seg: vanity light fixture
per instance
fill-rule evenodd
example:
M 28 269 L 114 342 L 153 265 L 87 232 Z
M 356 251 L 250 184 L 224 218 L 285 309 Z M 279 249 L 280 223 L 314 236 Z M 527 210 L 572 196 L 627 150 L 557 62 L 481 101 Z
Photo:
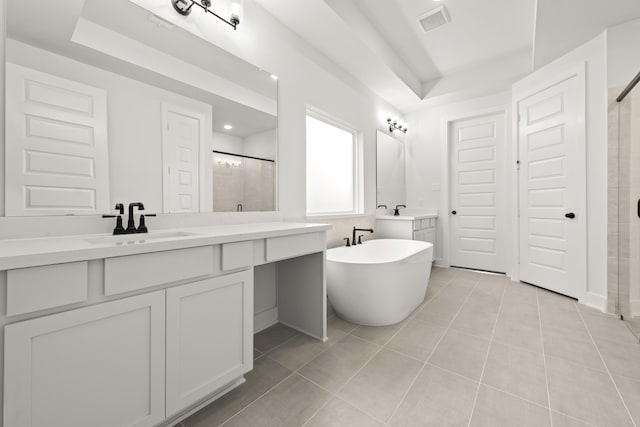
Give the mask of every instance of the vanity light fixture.
M 408 129 L 407 123 L 401 122 L 396 118 L 391 116 L 390 112 L 388 115 L 387 113 L 387 119 L 386 119 L 389 126 L 389 131 L 392 132 L 395 130 L 398 130 L 404 133 L 406 133 Z
M 205 13 L 209 13 L 236 29 L 240 22 L 240 4 L 235 2 L 231 4 L 231 9 L 229 18 L 227 19 L 215 12 L 211 8 L 211 0 L 170 0 L 176 12 L 184 16 L 190 15 L 193 4 L 203 9 Z

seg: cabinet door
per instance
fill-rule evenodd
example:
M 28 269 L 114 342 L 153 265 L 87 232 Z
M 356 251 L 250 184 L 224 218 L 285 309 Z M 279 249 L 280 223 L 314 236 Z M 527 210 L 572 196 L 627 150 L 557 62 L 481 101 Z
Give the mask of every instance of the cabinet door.
M 253 303 L 253 270 L 241 272 L 167 289 L 167 325 L 166 408 L 168 417 L 211 394 L 253 368 L 253 319 L 252 315 Z
M 43 317 L 5 326 L 5 400 L 4 425 L 14 427 L 48 427 L 52 426 L 79 427 L 153 426 L 164 419 L 164 363 L 165 339 L 164 335 L 165 309 L 164 291 L 151 293 Z

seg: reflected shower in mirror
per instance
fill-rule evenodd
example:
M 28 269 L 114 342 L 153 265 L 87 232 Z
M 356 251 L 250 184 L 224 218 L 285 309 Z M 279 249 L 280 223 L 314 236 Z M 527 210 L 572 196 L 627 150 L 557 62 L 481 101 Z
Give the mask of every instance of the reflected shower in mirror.
M 405 149 L 403 141 L 394 138 L 396 135 L 391 136 L 381 131 L 377 131 L 377 176 L 376 180 L 377 188 L 377 205 L 385 205 L 391 208 L 400 204 L 405 204 L 406 199 L 405 180 Z M 398 138 L 403 138 L 399 134 Z
M 4 173 L 0 174 L 6 193 L 4 212 L 8 216 L 59 215 L 90 215 L 110 212 L 116 202 L 143 201 L 148 212 L 182 213 L 224 211 L 276 210 L 277 80 L 272 74 L 258 68 L 191 33 L 158 17 L 129 0 L 70 0 L 62 2 L 43 2 L 35 8 L 28 2 L 7 2 L 6 81 L 6 132 Z M 268 160 L 255 164 L 242 157 L 243 187 L 231 197 L 231 188 L 238 189 L 238 176 L 218 172 L 214 150 Z

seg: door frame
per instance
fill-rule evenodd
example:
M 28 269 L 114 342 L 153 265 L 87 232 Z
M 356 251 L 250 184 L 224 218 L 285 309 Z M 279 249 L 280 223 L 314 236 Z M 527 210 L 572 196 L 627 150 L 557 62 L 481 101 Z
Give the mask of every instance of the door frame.
M 587 146 L 586 123 L 586 62 L 580 62 L 579 64 L 568 67 L 564 70 L 540 81 L 533 82 L 524 89 L 520 89 L 514 86 L 512 94 L 512 111 L 516 118 L 512 121 L 513 161 L 514 165 L 520 158 L 520 151 L 518 107 L 519 102 L 527 98 L 572 78 L 576 78 L 577 87 L 576 102 L 577 114 L 580 119 L 576 125 L 576 136 L 584 148 L 579 154 L 578 163 L 581 167 L 579 172 L 582 176 L 585 184 L 583 197 L 580 206 L 576 206 L 584 220 L 580 225 L 582 231 L 583 241 L 578 243 L 584 248 L 584 260 L 585 270 L 580 272 L 581 276 L 577 280 L 583 280 L 585 285 L 578 300 L 584 303 L 588 296 L 588 274 L 586 266 L 588 265 L 587 228 L 588 215 L 587 208 L 587 189 L 586 160 Z M 520 174 L 516 167 L 511 181 L 516 183 L 513 189 L 511 201 L 511 209 L 515 212 L 512 223 L 512 249 L 511 253 L 516 254 L 512 278 L 515 282 L 520 280 L 520 196 L 519 192 L 520 184 Z
M 163 212 L 170 213 L 170 178 L 167 172 L 169 156 L 167 144 L 167 132 L 168 114 L 172 112 L 197 119 L 199 123 L 198 173 L 198 184 L 199 206 L 198 212 L 212 212 L 211 178 L 209 179 L 212 173 L 210 162 L 206 161 L 211 139 L 207 133 L 205 124 L 206 116 L 209 112 L 205 111 L 199 111 L 195 109 L 168 103 L 161 102 L 162 151 L 162 178 Z
M 450 234 L 451 222 L 449 218 L 451 207 L 450 193 L 451 189 L 451 169 L 450 165 L 451 159 L 451 125 L 457 121 L 477 118 L 494 115 L 504 115 L 505 123 L 504 135 L 505 139 L 505 146 L 504 155 L 502 160 L 505 164 L 505 172 L 509 171 L 508 165 L 511 149 L 511 135 L 508 131 L 508 125 L 512 120 L 511 107 L 507 104 L 501 104 L 494 107 L 472 110 L 454 115 L 446 116 L 442 121 L 442 137 L 446 147 L 441 152 L 443 166 L 441 178 L 442 184 L 441 194 L 443 210 L 439 216 L 441 224 L 442 242 L 442 265 L 445 267 L 450 267 L 450 252 L 451 248 L 450 239 Z M 511 205 L 510 200 L 510 192 L 511 182 L 507 182 L 507 191 L 505 203 L 505 212 L 503 212 L 505 218 L 509 218 L 509 213 L 507 208 Z M 506 268 L 506 275 L 511 276 L 513 262 L 509 251 L 507 251 Z M 506 175 L 501 178 L 506 179 Z

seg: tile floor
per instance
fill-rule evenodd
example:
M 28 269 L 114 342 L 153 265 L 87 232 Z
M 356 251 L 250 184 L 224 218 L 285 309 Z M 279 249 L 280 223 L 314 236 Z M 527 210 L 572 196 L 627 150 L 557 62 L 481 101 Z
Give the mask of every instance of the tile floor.
M 640 317 L 634 317 L 636 318 L 626 319 L 626 321 L 627 325 L 628 325 L 636 337 L 640 338 Z
M 605 426 L 640 426 L 640 345 L 623 322 L 577 304 L 571 299 L 497 276 L 459 270 L 434 268 L 426 300 L 408 319 L 399 324 L 386 327 L 366 327 L 353 325 L 334 316 L 328 320 L 329 342 L 321 343 L 280 324 L 255 335 L 255 367 L 246 377 L 247 383 L 182 422 L 179 427 L 244 426 Z

